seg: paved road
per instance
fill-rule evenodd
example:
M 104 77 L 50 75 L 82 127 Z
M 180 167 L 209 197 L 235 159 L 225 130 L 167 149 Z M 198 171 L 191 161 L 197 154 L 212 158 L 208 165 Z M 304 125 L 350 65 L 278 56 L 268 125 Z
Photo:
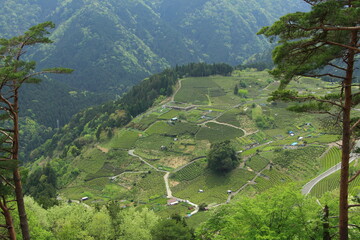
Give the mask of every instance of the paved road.
M 310 181 L 302 187 L 302 194 L 306 195 L 309 194 L 313 187 L 323 179 L 329 176 L 337 171 L 341 169 L 341 163 L 339 163 L 337 164 L 326 171 Z M 349 163 L 359 158 L 360 156 L 360 154 L 358 154 L 352 153 L 350 156 Z

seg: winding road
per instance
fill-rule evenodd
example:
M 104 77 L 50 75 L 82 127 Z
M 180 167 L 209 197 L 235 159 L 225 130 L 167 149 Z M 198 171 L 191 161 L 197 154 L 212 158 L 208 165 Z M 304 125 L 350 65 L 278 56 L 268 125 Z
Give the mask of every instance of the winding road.
M 302 191 L 301 189 L 302 194 L 307 195 L 309 194 L 314 186 L 322 180 L 327 177 L 339 170 L 341 169 L 341 162 L 337 164 L 330 168 L 326 171 L 319 175 L 315 178 L 310 181 L 303 186 Z M 356 153 L 351 153 L 350 156 L 349 163 L 350 163 L 359 158 L 360 158 L 360 154 Z M 356 144 L 356 147 L 359 147 L 360 143 L 360 141 L 359 140 Z

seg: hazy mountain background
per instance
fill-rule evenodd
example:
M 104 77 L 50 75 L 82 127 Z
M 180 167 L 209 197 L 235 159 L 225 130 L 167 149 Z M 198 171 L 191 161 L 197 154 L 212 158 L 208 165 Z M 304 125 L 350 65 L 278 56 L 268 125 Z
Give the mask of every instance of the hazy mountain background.
M 148 76 L 171 66 L 192 62 L 223 62 L 233 65 L 239 65 L 256 54 L 269 53 L 271 45 L 264 37 L 255 35 L 262 26 L 269 25 L 282 15 L 296 11 L 306 11 L 307 7 L 301 0 L 178 0 L 6 0 L 0 0 L 0 37 L 9 37 L 21 34 L 34 24 L 49 20 L 55 22 L 56 28 L 50 34 L 55 43 L 28 50 L 27 57 L 37 60 L 39 68 L 58 66 L 73 68 L 75 73 L 65 76 L 47 76 L 41 84 L 28 86 L 22 89 L 21 114 L 33 122 L 32 127 L 32 136 L 42 128 L 54 128 L 65 125 L 73 115 L 84 108 L 110 100 L 120 96 L 132 86 Z

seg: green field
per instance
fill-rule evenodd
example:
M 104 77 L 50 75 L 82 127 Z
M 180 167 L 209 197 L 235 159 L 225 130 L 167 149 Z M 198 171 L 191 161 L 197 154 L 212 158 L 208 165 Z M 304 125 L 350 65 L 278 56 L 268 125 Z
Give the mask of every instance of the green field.
M 210 122 L 206 124 L 206 126 L 200 128 L 199 132 L 196 135 L 196 139 L 201 140 L 209 140 L 210 142 L 214 142 L 228 140 L 243 136 L 244 132 L 240 129 L 224 125 L 211 122 Z
M 218 119 L 217 117 L 217 121 L 230 124 L 238 127 L 242 127 L 241 126 L 239 119 L 239 116 L 238 116 L 241 112 L 241 110 L 236 108 L 230 110 L 223 113 Z
M 269 160 L 259 155 L 255 155 L 255 156 L 251 158 L 246 162 L 246 166 L 249 167 L 256 172 L 258 172 L 262 170 L 269 164 Z
M 333 174 L 327 177 L 322 180 L 312 188 L 310 194 L 317 197 L 321 197 L 325 192 L 332 191 L 339 188 L 340 180 L 340 171 L 338 171 Z M 354 181 L 349 184 L 349 193 L 353 195 L 359 195 L 360 178 L 356 178 Z M 350 172 L 355 172 L 359 170 L 359 167 L 353 162 L 350 167 Z
M 189 123 L 185 122 L 174 122 L 162 121 L 158 121 L 149 127 L 146 131 L 146 133 L 150 135 L 153 134 L 161 134 L 174 135 L 174 136 L 187 134 L 194 135 L 198 131 L 198 127 L 194 124 Z
M 102 146 L 109 149 L 113 148 L 118 149 L 130 149 L 134 147 L 137 140 L 142 134 L 141 132 L 133 130 L 122 129 L 118 131 L 116 131 L 116 132 L 109 142 L 106 143 L 101 145 Z
M 191 164 L 176 172 L 171 175 L 171 179 L 182 182 L 183 181 L 190 181 L 200 176 L 203 172 L 206 167 L 207 163 L 205 160 L 200 160 L 202 161 L 197 161 Z
M 182 86 L 176 95 L 174 99 L 177 102 L 190 103 L 200 105 L 211 105 L 211 101 L 208 100 L 213 97 L 217 97 L 225 95 L 224 91 L 218 84 L 214 82 L 212 78 L 206 78 L 191 78 L 185 79 L 181 81 Z
M 337 147 L 332 147 L 325 155 L 320 158 L 321 171 L 324 171 L 330 168 L 335 165 L 341 161 L 341 150 Z
M 190 181 L 183 181 L 172 189 L 174 195 L 180 197 L 184 199 L 188 199 L 193 202 L 210 204 L 219 203 L 225 202 L 228 196 L 227 190 L 231 190 L 236 191 L 255 176 L 255 173 L 242 169 L 237 169 L 225 175 L 219 175 L 215 174 L 208 169 L 204 169 L 202 175 L 195 178 Z M 203 191 L 205 192 L 199 193 L 199 189 L 205 190 Z

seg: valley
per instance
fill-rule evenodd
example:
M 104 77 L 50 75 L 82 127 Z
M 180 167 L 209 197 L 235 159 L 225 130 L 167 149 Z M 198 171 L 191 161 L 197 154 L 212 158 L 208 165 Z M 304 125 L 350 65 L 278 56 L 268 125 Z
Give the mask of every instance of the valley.
M 89 197 L 88 203 L 99 203 L 111 200 L 117 201 L 123 206 L 146 206 L 162 216 L 175 212 L 184 216 L 196 213 L 201 204 L 209 209 L 227 203 L 242 196 L 248 196 L 265 191 L 269 188 L 295 182 L 299 190 L 306 182 L 340 162 L 339 148 L 334 143 L 341 139 L 338 130 L 327 130 L 324 122 L 329 121 L 325 115 L 297 113 L 286 110 L 289 105 L 285 103 L 267 101 L 269 94 L 277 88 L 279 83 L 273 80 L 267 73 L 249 69 L 242 71 L 235 70 L 231 76 L 192 77 L 180 79 L 174 90 L 174 94 L 157 102 L 148 111 L 133 118 L 126 126 L 113 129 L 110 135 L 101 134 L 99 142 L 83 147 L 79 155 L 73 157 L 70 163 L 70 169 L 77 169 L 79 175 L 61 188 L 60 193 L 61 199 L 79 199 Z M 206 156 L 212 142 L 230 140 L 240 159 L 240 165 L 234 170 L 225 174 L 217 174 L 208 169 Z M 318 79 L 303 79 L 293 83 L 288 87 L 319 95 L 328 94 L 333 84 L 324 82 Z M 324 192 L 336 189 L 336 185 L 332 184 L 333 173 L 311 189 L 310 195 L 321 196 Z M 351 186 L 355 192 L 359 182 L 355 181 Z M 239 85 L 238 94 L 234 94 L 234 86 Z M 51 165 L 56 169 L 57 160 Z M 172 205 L 177 199 L 180 204 Z M 325 88 L 317 88 L 321 84 Z M 358 164 L 356 159 L 354 166 Z

